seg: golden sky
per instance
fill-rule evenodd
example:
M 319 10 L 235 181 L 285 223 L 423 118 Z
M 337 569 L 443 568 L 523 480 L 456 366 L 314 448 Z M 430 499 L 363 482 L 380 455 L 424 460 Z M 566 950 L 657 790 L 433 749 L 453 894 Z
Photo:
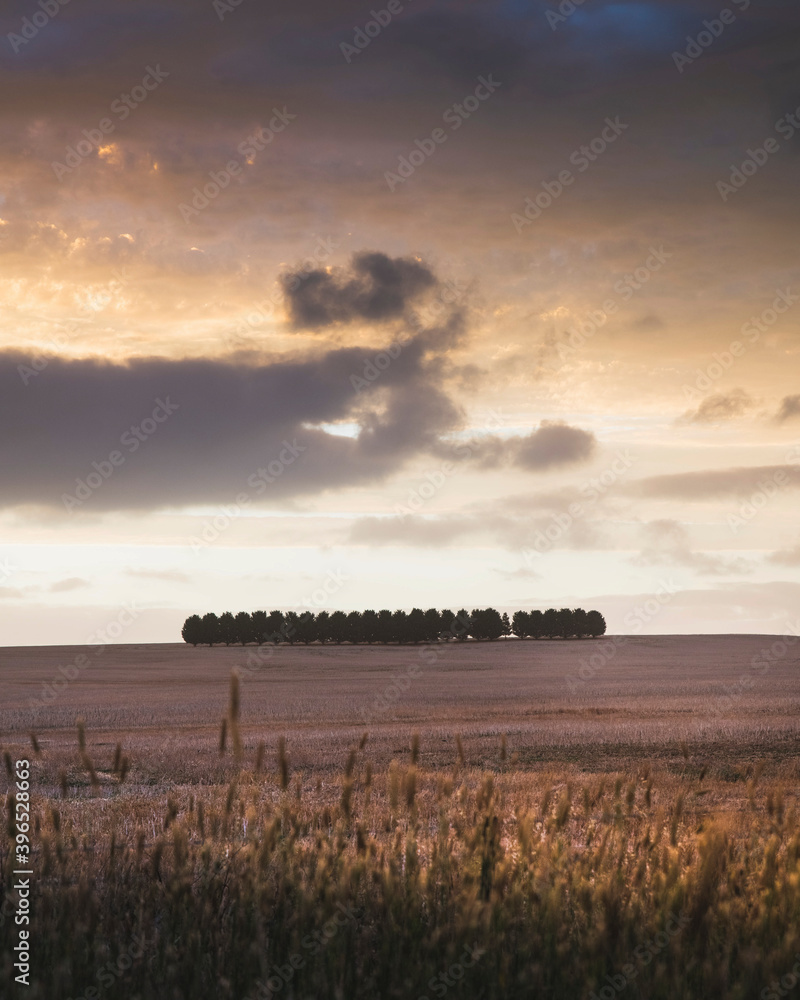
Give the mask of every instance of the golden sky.
M 135 606 L 118 641 L 174 641 L 187 613 L 281 607 L 597 607 L 613 632 L 782 632 L 799 618 L 800 338 L 797 171 L 800 148 L 800 13 L 782 2 L 718 2 L 450 3 L 396 0 L 395 4 L 70 1 L 6 3 L 0 18 L 4 107 L 0 137 L 0 469 L 0 634 L 3 644 L 82 642 Z

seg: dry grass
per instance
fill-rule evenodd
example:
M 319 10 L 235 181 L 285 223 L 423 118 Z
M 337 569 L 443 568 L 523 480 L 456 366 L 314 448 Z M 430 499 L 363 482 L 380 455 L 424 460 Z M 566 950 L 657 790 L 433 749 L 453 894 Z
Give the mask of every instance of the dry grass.
M 244 660 L 241 650 L 134 647 L 108 649 L 52 705 L 31 715 L 25 704 L 67 659 L 62 651 L 8 651 L 0 672 L 4 693 L 3 750 L 33 760 L 37 886 L 33 997 L 63 1000 L 95 985 L 102 997 L 149 1000 L 229 997 L 242 1000 L 281 966 L 289 982 L 273 981 L 272 995 L 290 997 L 585 997 L 604 988 L 631 998 L 751 998 L 793 967 L 800 942 L 800 819 L 798 815 L 797 660 L 791 656 L 775 664 L 728 716 L 707 711 L 717 684 L 734 682 L 765 642 L 764 638 L 631 640 L 574 696 L 563 680 L 589 652 L 590 643 L 507 643 L 451 648 L 412 681 L 394 707 L 363 722 L 361 709 L 417 659 L 413 649 L 286 649 L 231 689 L 230 668 Z M 477 944 L 485 953 L 456 980 L 446 971 Z M 3 893 L 9 896 L 9 858 L 4 840 L 0 855 Z M 352 914 L 323 941 L 338 903 Z M 4 982 L 11 982 L 10 935 L 3 935 Z M 132 942 L 142 935 L 148 940 L 141 957 L 131 956 Z

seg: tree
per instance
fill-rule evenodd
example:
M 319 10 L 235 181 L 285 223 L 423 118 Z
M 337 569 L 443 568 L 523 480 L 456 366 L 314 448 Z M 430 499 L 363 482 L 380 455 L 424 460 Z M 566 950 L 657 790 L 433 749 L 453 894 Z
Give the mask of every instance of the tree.
M 254 641 L 255 635 L 255 631 L 252 620 L 251 615 L 246 612 L 239 612 L 235 617 L 235 628 L 236 640 L 243 645 Z
M 511 627 L 514 635 L 521 639 L 530 636 L 530 615 L 526 612 L 521 610 L 514 613 Z
M 594 639 L 606 633 L 606 622 L 602 614 L 599 611 L 593 610 L 587 613 L 587 620 L 588 632 Z
M 558 635 L 565 639 L 574 634 L 574 626 L 572 609 L 567 608 L 562 608 L 557 613 L 558 631 Z
M 255 642 L 260 645 L 267 641 L 268 631 L 268 617 L 266 611 L 254 611 L 251 616 L 251 624 L 253 631 L 253 637 Z
M 492 608 L 473 610 L 471 617 L 472 623 L 471 633 L 475 639 L 484 639 L 491 640 L 498 639 L 503 633 L 504 627 L 501 614 Z
M 372 644 L 380 641 L 380 627 L 379 616 L 377 612 L 373 610 L 365 610 L 361 616 L 361 628 L 363 640 L 367 643 Z
M 392 640 L 402 644 L 409 642 L 408 621 L 407 623 L 408 615 L 402 610 L 398 610 L 392 613 Z
M 211 646 L 220 640 L 219 631 L 219 621 L 216 614 L 212 613 L 208 613 L 202 617 L 202 642 Z
M 312 642 L 318 637 L 318 629 L 316 620 L 312 611 L 306 611 L 299 616 L 296 626 L 296 636 L 297 640 L 305 644 Z
M 442 628 L 442 622 L 440 614 L 436 608 L 430 608 L 424 612 L 425 628 L 425 642 L 434 642 L 438 641 Z
M 231 645 L 237 641 L 237 631 L 235 619 L 231 612 L 225 612 L 219 618 L 219 622 L 218 631 L 220 640 L 227 645 Z
M 285 640 L 286 636 L 285 629 L 285 619 L 283 613 L 278 610 L 272 610 L 267 619 L 267 632 L 266 641 L 271 642 L 276 645 L 280 642 Z
M 290 611 L 284 614 L 284 625 L 283 632 L 285 639 L 292 646 L 298 637 L 297 635 L 300 619 L 299 615 L 295 611 Z
M 317 637 L 323 645 L 331 639 L 330 629 L 330 614 L 326 611 L 320 611 L 316 617 L 316 627 Z
M 472 632 L 473 623 L 472 618 L 469 612 L 462 608 L 456 615 L 458 626 L 456 636 L 459 641 L 466 641 L 468 637 Z
M 356 611 L 352 611 L 347 615 L 346 622 L 346 638 L 354 644 L 364 642 L 362 614 Z
M 203 641 L 203 626 L 201 618 L 195 614 L 187 618 L 182 628 L 182 637 L 184 641 L 194 646 Z
M 343 611 L 337 610 L 330 615 L 329 624 L 329 633 L 331 641 L 337 644 L 341 644 L 345 640 L 347 632 L 347 617 Z
M 508 614 L 504 612 L 501 617 L 502 629 L 501 635 L 504 637 L 509 637 L 512 633 L 511 626 L 509 620 Z
M 394 629 L 393 614 L 389 609 L 384 609 L 378 612 L 377 633 L 377 641 L 386 644 L 393 640 Z
M 426 623 L 425 614 L 421 609 L 415 608 L 408 614 L 406 623 L 407 637 L 404 641 L 416 644 L 422 642 L 426 642 Z
M 552 608 L 546 610 L 543 615 L 542 630 L 542 636 L 549 638 L 553 638 L 559 635 L 559 625 L 558 612 Z
M 542 610 L 536 609 L 531 611 L 528 617 L 528 635 L 535 639 L 539 639 L 545 634 L 544 629 L 544 616 Z
M 587 612 L 581 608 L 573 609 L 573 629 L 574 633 L 577 637 L 581 638 L 589 634 L 588 619 Z

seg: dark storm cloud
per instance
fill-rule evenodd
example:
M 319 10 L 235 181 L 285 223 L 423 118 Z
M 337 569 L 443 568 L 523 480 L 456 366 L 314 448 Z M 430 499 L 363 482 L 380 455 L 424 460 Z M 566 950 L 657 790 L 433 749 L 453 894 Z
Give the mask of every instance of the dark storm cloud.
M 736 388 L 727 393 L 714 394 L 705 398 L 696 409 L 685 412 L 679 419 L 679 423 L 689 423 L 704 424 L 721 422 L 742 416 L 755 405 L 754 401 L 742 388 Z
M 291 326 L 300 330 L 321 328 L 360 320 L 374 323 L 397 319 L 405 315 L 410 307 L 422 294 L 437 284 L 437 279 L 427 267 L 415 259 L 392 258 L 381 252 L 364 252 L 354 255 L 349 267 L 331 270 L 317 269 L 312 271 L 288 272 L 282 279 Z
M 748 497 L 764 489 L 764 484 L 770 484 L 769 495 L 781 488 L 800 488 L 800 465 L 781 465 L 777 466 L 747 467 L 661 475 L 639 480 L 622 490 L 646 498 L 695 501 L 732 497 Z
M 460 413 L 428 373 L 422 353 L 411 344 L 383 373 L 375 392 L 357 390 L 351 380 L 380 349 L 335 349 L 315 358 L 255 366 L 205 360 L 134 359 L 125 364 L 51 358 L 38 374 L 31 375 L 30 358 L 16 353 L 0 354 L 0 419 L 4 431 L 0 446 L 0 503 L 6 506 L 24 504 L 61 505 L 63 493 L 76 495 L 76 481 L 103 480 L 86 501 L 87 510 L 145 508 L 194 502 L 231 500 L 258 468 L 268 468 L 270 478 L 257 487 L 255 497 L 287 497 L 384 478 L 407 459 L 459 425 Z M 320 425 L 344 420 L 359 422 L 361 431 L 353 438 L 327 432 Z
M 594 454 L 598 441 L 591 432 L 556 421 L 544 420 L 538 428 L 527 435 L 510 437 L 491 435 L 472 439 L 453 451 L 458 457 L 466 447 L 475 464 L 487 469 L 510 466 L 526 471 L 544 471 L 588 461 Z
M 791 395 L 786 397 L 782 400 L 780 408 L 776 416 L 776 420 L 781 423 L 794 418 L 800 417 L 800 394 L 796 395 Z

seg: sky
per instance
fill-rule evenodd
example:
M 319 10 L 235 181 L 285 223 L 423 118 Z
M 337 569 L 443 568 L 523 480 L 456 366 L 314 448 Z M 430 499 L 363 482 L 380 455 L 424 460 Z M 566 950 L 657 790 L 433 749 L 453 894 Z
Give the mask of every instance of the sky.
M 2 111 L 0 146 L 0 645 L 175 641 L 188 614 L 230 610 L 583 606 L 604 612 L 610 633 L 780 633 L 800 627 L 800 262 L 798 255 L 800 136 L 800 9 L 785 2 L 529 2 L 168 0 L 8 0 L 0 14 Z

